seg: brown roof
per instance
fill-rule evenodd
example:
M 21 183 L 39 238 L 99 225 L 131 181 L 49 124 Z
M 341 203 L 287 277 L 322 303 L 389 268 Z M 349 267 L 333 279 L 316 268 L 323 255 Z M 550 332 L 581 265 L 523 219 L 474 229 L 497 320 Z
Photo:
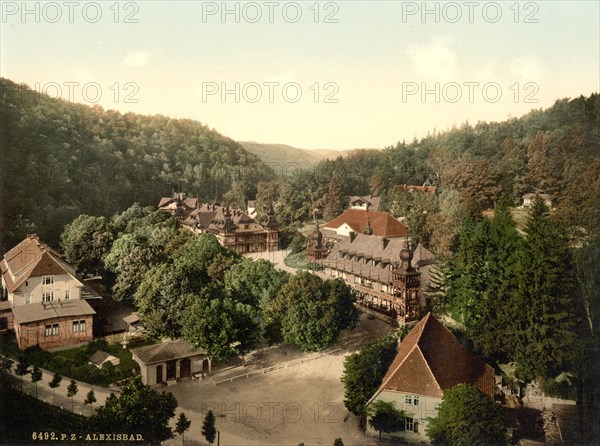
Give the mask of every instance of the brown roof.
M 351 227 L 356 233 L 362 234 L 367 226 L 367 219 L 369 220 L 374 236 L 393 238 L 394 237 L 408 237 L 408 230 L 406 226 L 395 218 L 390 213 L 379 211 L 368 211 L 360 209 L 348 209 L 340 215 L 324 225 L 324 229 L 336 229 L 345 224 Z
M 132 355 L 138 358 L 142 363 L 147 365 L 160 362 L 164 362 L 170 360 L 205 354 L 205 351 L 201 349 L 194 349 L 188 342 L 181 340 L 177 340 L 153 345 L 136 348 L 131 350 Z
M 82 282 L 77 276 L 74 268 L 62 259 L 58 253 L 40 241 L 35 234 L 26 236 L 27 238 L 6 253 L 3 259 L 0 263 L 0 270 L 7 287 L 10 292 L 14 291 L 29 278 L 39 276 L 57 274 L 68 274 L 76 278 Z
M 49 319 L 60 318 L 64 318 L 93 315 L 96 313 L 86 301 L 81 299 L 74 299 L 45 303 L 41 302 L 16 306 L 12 308 L 15 324 L 25 324 Z
M 186 225 L 198 227 L 208 232 L 218 233 L 223 229 L 226 221 L 225 214 L 227 208 L 216 204 L 202 204 L 197 209 L 193 210 L 183 222 Z M 231 222 L 235 225 L 235 229 L 237 233 L 250 232 L 261 232 L 265 229 L 246 213 L 238 209 L 229 209 Z M 248 228 L 244 227 L 248 224 Z
M 445 390 L 461 383 L 471 384 L 487 395 L 492 399 L 494 394 L 494 372 L 493 368 L 471 353 L 429 312 L 409 333 L 399 345 L 397 354 L 392 364 L 384 377 L 381 385 L 374 397 L 384 390 L 391 391 L 416 394 L 441 398 Z
M 353 237 L 347 238 L 335 244 L 325 259 L 319 261 L 323 266 L 360 276 L 379 283 L 392 284 L 392 270 L 389 265 L 397 266 L 400 262 L 400 254 L 405 242 L 405 238 L 395 238 L 389 239 L 381 237 L 357 234 Z M 422 273 L 421 282 L 425 286 L 429 280 L 428 267 L 436 262 L 434 255 L 420 244 L 413 251 L 412 265 Z
M 408 185 L 404 184 L 406 185 L 395 185 L 394 188 L 395 191 L 398 191 L 402 190 L 410 192 L 418 192 L 423 193 L 429 195 L 435 195 L 436 191 L 436 186 L 425 186 L 427 185 L 420 186 L 412 185 Z

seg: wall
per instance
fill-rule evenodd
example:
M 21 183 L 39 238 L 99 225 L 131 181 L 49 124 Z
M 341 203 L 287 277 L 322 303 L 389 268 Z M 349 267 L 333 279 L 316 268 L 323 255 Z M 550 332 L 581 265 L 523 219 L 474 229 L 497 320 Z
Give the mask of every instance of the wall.
M 397 392 L 387 391 L 383 390 L 374 400 L 392 401 L 396 403 L 396 407 L 400 410 L 404 411 L 406 415 L 412 417 L 418 424 L 418 433 L 402 431 L 388 435 L 390 437 L 395 437 L 417 442 L 430 442 L 426 434 L 427 420 L 428 416 L 433 418 L 437 416 L 437 407 L 441 402 L 441 398 L 435 398 L 427 396 Z M 406 395 L 410 395 L 414 398 L 415 395 L 419 396 L 419 405 L 414 405 L 406 404 L 405 399 Z M 378 436 L 378 432 L 372 428 L 367 424 L 367 435 Z
M 23 325 L 15 324 L 15 331 L 18 344 L 21 350 L 39 344 L 41 348 L 47 349 L 50 348 L 88 342 L 93 339 L 93 328 L 92 315 L 82 316 L 63 318 L 58 318 L 48 319 Z M 59 324 L 59 335 L 45 336 L 45 327 L 52 324 Z M 81 320 L 86 320 L 86 331 L 73 332 L 73 321 L 78 321 Z
M 70 299 L 80 299 L 80 290 L 84 285 L 69 274 L 54 275 L 54 284 L 44 285 L 42 282 L 42 276 L 28 278 L 28 286 L 24 282 L 18 289 L 19 293 L 9 293 L 9 299 L 14 307 L 27 304 L 25 295 L 29 292 L 31 299 L 30 303 L 42 302 L 42 296 L 43 292 L 54 291 L 54 301 L 64 300 L 65 296 L 65 290 L 70 290 Z

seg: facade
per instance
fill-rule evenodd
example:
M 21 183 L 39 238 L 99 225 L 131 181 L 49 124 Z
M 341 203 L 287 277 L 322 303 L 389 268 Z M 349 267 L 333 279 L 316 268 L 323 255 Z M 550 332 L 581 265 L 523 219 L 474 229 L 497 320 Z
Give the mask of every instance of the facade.
M 427 287 L 429 280 L 429 269 L 436 261 L 435 257 L 421 245 L 412 250 L 408 246 L 407 238 L 395 238 L 391 239 L 372 235 L 351 233 L 349 238 L 335 244 L 326 257 L 318 262 L 324 269 L 323 274 L 329 278 L 341 278 L 355 291 L 359 305 L 365 308 L 384 315 L 400 323 L 418 319 L 423 309 L 427 307 L 427 303 L 422 296 L 421 290 Z
M 347 238 L 351 232 L 363 234 L 371 228 L 370 235 L 389 238 L 408 237 L 408 227 L 388 213 L 380 211 L 373 211 L 358 209 L 349 209 L 344 212 L 323 226 L 323 233 L 326 238 L 338 241 Z
M 75 343 L 86 342 L 92 339 L 92 317 L 95 313 L 86 300 L 101 298 L 98 294 L 78 276 L 74 268 L 62 259 L 58 253 L 40 241 L 36 234 L 32 234 L 5 254 L 0 264 L 2 279 L 2 298 L 0 302 L 0 315 L 6 328 L 15 331 L 20 349 L 39 344 L 43 349 L 69 345 Z
M 494 372 L 493 368 L 471 353 L 429 312 L 409 333 L 399 345 L 396 357 L 383 379 L 382 383 L 367 405 L 379 400 L 394 402 L 397 408 L 406 414 L 404 429 L 389 435 L 411 443 L 429 442 L 426 432 L 429 417 L 436 417 L 445 391 L 458 384 L 471 384 L 493 400 L 494 396 Z M 367 434 L 378 435 L 367 423 Z
M 42 349 L 46 349 L 69 346 L 90 342 L 93 338 L 93 316 L 95 312 L 85 300 L 63 300 L 55 302 L 41 302 L 18 306 L 12 308 L 14 320 L 14 329 L 19 349 L 23 350 L 38 344 Z
M 319 229 L 319 224 L 317 220 L 315 229 L 310 235 L 308 239 L 307 252 L 307 261 L 313 263 L 325 259 L 328 253 L 327 249 L 324 245 L 324 240 L 323 235 Z
M 210 359 L 207 359 L 204 351 L 200 349 L 193 349 L 191 345 L 185 341 L 181 340 L 160 343 L 158 344 L 131 349 L 132 357 L 140 366 L 142 382 L 149 385 L 174 383 L 181 379 L 191 378 L 193 375 L 208 372 L 210 375 L 211 363 Z
M 260 224 L 243 211 L 229 208 L 216 203 L 210 204 L 200 204 L 196 198 L 185 197 L 184 193 L 175 193 L 171 198 L 162 198 L 159 204 L 159 209 L 168 212 L 183 223 L 184 227 L 196 233 L 210 233 L 215 235 L 221 244 L 242 254 L 247 253 L 276 251 L 278 247 L 278 225 L 272 205 L 268 209 L 266 219 Z
M 524 195 L 523 196 L 523 202 L 522 207 L 529 207 L 533 206 L 533 203 L 536 197 L 538 197 L 542 199 L 548 208 L 552 208 L 552 199 L 550 195 L 541 193 L 539 194 L 533 193 L 529 193 Z

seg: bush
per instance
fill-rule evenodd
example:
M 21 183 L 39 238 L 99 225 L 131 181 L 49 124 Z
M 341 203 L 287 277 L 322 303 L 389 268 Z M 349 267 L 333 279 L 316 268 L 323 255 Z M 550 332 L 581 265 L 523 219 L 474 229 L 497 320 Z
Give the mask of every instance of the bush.
M 559 380 L 550 378 L 545 380 L 540 383 L 540 388 L 545 395 L 549 397 L 564 399 L 568 399 L 570 396 L 572 386 L 570 382 L 566 379 Z

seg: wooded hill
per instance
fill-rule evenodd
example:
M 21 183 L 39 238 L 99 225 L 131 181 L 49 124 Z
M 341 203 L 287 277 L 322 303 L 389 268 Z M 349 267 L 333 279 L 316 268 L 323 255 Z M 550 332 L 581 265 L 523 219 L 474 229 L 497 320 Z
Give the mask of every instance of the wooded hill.
M 233 189 L 241 199 L 255 195 L 258 180 L 269 180 L 269 170 L 259 158 L 243 149 L 241 145 L 196 121 L 184 119 L 171 119 L 161 115 L 147 116 L 130 113 L 125 114 L 95 106 L 91 107 L 51 98 L 2 77 L 0 81 L 0 160 L 2 167 L 0 228 L 0 252 L 9 249 L 27 233 L 37 232 L 42 239 L 55 246 L 64 226 L 82 213 L 107 216 L 126 209 L 135 201 L 145 205 L 156 205 L 161 196 L 170 195 L 174 186 L 212 202 L 218 193 L 220 198 L 232 201 L 236 198 L 225 194 Z

